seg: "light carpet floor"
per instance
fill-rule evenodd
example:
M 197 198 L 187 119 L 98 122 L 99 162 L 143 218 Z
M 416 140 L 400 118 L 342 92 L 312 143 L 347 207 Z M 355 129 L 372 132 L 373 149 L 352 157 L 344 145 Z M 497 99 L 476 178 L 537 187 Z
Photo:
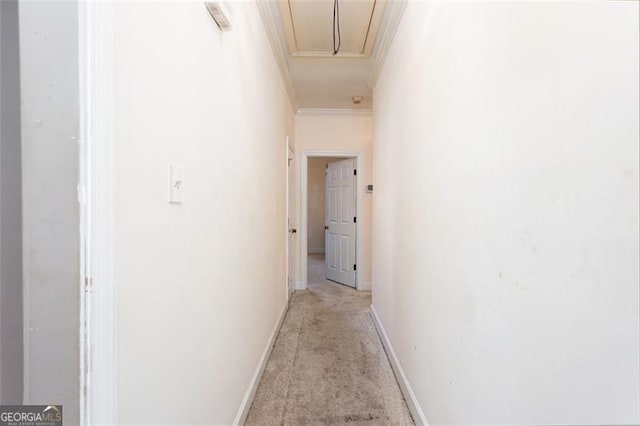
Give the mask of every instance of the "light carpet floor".
M 413 422 L 369 314 L 372 293 L 358 291 L 324 279 L 324 257 L 320 255 L 309 255 L 309 290 L 295 292 L 260 383 L 247 419 L 246 425 L 412 425 Z

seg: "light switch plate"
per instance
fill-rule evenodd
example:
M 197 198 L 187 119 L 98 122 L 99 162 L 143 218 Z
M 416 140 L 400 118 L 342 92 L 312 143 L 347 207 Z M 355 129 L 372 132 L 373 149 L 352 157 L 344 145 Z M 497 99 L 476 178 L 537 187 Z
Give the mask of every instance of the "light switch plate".
M 183 200 L 183 188 L 184 184 L 183 179 L 183 166 L 173 163 L 169 163 L 169 203 L 176 204 L 182 204 Z

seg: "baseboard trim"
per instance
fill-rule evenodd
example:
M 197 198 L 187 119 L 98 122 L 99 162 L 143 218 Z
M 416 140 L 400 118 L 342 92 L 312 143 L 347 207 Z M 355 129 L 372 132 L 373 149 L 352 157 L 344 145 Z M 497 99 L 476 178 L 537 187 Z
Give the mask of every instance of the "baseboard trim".
M 235 418 L 233 422 L 233 426 L 239 426 L 244 425 L 255 396 L 259 384 L 263 373 L 273 348 L 280 329 L 288 309 L 288 303 L 286 303 L 281 312 L 258 364 Z
M 325 253 L 325 249 L 323 248 L 309 248 L 308 250 L 308 254 L 323 254 Z
M 414 421 L 417 425 L 429 426 L 428 422 L 420 405 L 404 372 L 383 326 L 373 305 L 371 305 L 370 312 L 375 328 L 381 340 L 385 352 L 393 370 L 410 412 L 413 417 Z

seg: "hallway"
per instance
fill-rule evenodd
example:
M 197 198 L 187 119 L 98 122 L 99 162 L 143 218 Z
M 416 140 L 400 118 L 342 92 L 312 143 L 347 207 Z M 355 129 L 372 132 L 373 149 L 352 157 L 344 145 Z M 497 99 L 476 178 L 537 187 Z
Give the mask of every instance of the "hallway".
M 640 0 L 598 1 L 247 0 L 160 1 L 0 0 L 0 426 L 23 413 L 61 411 L 64 426 L 206 425 L 640 425 Z M 325 276 L 323 253 L 333 269 Z
M 251 425 L 278 424 L 345 424 L 368 425 L 389 424 L 404 425 L 413 423 L 369 314 L 372 293 L 357 291 L 324 279 L 324 255 L 309 255 L 309 290 L 296 292 L 292 297 L 288 312 L 259 386 L 246 423 Z

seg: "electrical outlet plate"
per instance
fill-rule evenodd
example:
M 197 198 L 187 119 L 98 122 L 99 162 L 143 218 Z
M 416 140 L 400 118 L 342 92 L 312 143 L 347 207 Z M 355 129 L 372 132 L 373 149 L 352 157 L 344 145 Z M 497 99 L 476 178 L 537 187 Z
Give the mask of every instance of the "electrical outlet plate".
M 183 179 L 183 166 L 173 163 L 169 163 L 169 197 L 168 202 L 174 204 L 182 204 L 183 200 L 183 188 L 184 184 Z

